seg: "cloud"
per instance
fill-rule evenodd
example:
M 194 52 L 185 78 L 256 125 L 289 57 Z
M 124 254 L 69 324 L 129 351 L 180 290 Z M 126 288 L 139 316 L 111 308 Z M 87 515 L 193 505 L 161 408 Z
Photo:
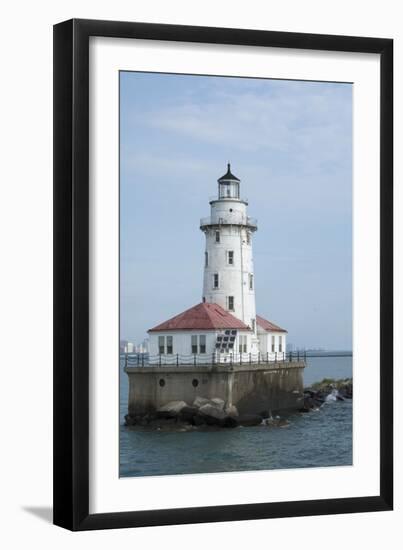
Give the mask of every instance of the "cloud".
M 351 146 L 351 137 L 345 134 L 346 122 L 351 115 L 349 102 L 345 102 L 345 97 L 333 89 L 316 91 L 311 86 L 307 92 L 301 86 L 296 94 L 294 89 L 275 85 L 274 89 L 245 91 L 240 93 L 213 91 L 201 100 L 196 98 L 187 98 L 184 103 L 165 107 L 145 115 L 144 122 L 154 129 L 207 144 L 225 146 L 245 152 L 256 152 L 269 151 L 274 153 L 293 154 L 296 161 L 319 157 L 322 162 L 336 161 L 345 155 L 346 148 Z

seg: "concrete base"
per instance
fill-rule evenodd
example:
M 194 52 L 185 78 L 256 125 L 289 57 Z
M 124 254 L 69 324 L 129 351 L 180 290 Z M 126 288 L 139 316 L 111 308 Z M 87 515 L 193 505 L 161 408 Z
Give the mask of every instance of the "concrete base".
M 155 412 L 161 406 L 171 401 L 184 401 L 191 406 L 196 397 L 221 398 L 226 402 L 226 406 L 235 405 L 240 413 L 260 413 L 264 411 L 276 411 L 301 408 L 303 393 L 303 370 L 306 364 L 302 361 L 227 366 L 219 365 L 197 366 L 167 366 L 127 367 L 125 371 L 129 377 L 129 399 L 128 412 L 130 416 L 142 415 Z

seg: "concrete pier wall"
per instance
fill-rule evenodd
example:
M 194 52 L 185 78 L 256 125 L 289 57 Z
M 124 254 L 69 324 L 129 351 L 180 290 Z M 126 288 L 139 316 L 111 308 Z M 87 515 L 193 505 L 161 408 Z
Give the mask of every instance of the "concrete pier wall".
M 286 409 L 295 409 L 301 406 L 303 391 L 303 374 L 305 363 L 296 361 L 267 364 L 255 364 L 228 366 L 217 365 L 203 366 L 159 367 L 154 366 L 140 367 L 126 367 L 126 372 L 129 378 L 129 398 L 128 413 L 133 416 L 154 412 L 163 405 L 171 401 L 184 401 L 191 406 L 196 397 L 217 398 L 223 399 L 227 406 L 235 405 L 241 413 L 259 413 L 267 410 L 278 411 Z

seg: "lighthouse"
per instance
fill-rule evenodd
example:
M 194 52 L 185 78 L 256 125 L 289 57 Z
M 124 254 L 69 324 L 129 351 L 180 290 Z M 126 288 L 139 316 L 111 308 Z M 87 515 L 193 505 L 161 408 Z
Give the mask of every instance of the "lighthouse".
M 201 219 L 200 228 L 205 234 L 204 269 L 203 286 L 203 302 L 217 304 L 240 320 L 251 329 L 252 334 L 251 343 L 251 353 L 257 353 L 258 347 L 255 296 L 255 282 L 253 260 L 253 236 L 257 228 L 256 220 L 248 216 L 247 210 L 248 204 L 247 200 L 241 197 L 240 190 L 241 180 L 232 173 L 230 164 L 228 164 L 226 173 L 218 179 L 218 196 L 210 201 L 210 217 Z
M 249 216 L 247 211 L 248 203 L 240 194 L 240 180 L 232 172 L 228 163 L 226 173 L 217 180 L 218 184 L 217 196 L 210 200 L 210 217 L 200 219 L 200 228 L 205 236 L 202 301 L 190 308 L 155 326 L 148 331 L 150 339 L 150 364 L 194 364 L 258 363 L 263 359 L 268 362 L 285 359 L 286 343 L 286 330 L 256 314 L 255 293 L 255 280 L 253 260 L 253 238 L 257 228 L 257 221 Z
M 217 196 L 210 200 L 210 216 L 199 221 L 205 237 L 204 251 L 200 248 L 200 256 L 204 255 L 202 298 L 200 302 L 149 329 L 149 357 L 127 361 L 125 370 L 129 377 L 129 417 L 151 413 L 170 401 L 180 405 L 200 403 L 200 398 L 225 403 L 226 410 L 234 405 L 242 413 L 298 408 L 303 389 L 303 371 L 305 363 L 286 354 L 286 330 L 256 313 L 254 271 L 252 247 L 257 225 L 257 221 L 247 215 L 248 202 L 240 194 L 240 179 L 233 174 L 229 163 L 226 173 L 218 179 Z

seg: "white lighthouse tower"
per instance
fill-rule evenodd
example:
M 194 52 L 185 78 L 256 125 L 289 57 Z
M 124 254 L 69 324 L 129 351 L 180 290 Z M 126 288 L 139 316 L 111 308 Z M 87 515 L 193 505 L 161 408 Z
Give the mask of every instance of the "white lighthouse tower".
M 226 174 L 218 180 L 218 197 L 210 201 L 211 209 L 210 217 L 201 219 L 200 227 L 206 237 L 203 292 L 203 302 L 217 304 L 240 320 L 252 330 L 251 353 L 258 351 L 258 345 L 256 321 L 255 288 L 252 246 L 253 234 L 257 229 L 257 221 L 247 215 L 248 202 L 240 197 L 240 180 L 231 173 L 230 163 L 228 167 Z

